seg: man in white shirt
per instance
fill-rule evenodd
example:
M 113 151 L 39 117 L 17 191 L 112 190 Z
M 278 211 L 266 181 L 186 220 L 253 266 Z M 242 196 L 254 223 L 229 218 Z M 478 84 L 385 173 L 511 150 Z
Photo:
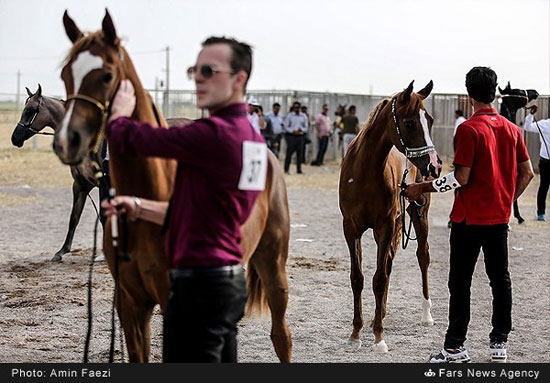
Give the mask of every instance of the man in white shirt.
M 540 137 L 540 144 L 541 142 L 539 165 L 540 183 L 537 195 L 537 220 L 541 221 L 545 221 L 545 215 L 546 199 L 550 184 L 550 118 L 538 121 L 535 120 L 534 116 L 537 111 L 537 106 L 532 106 L 530 109 L 530 113 L 526 115 L 523 127 L 525 131 L 538 133 Z
M 260 104 L 255 98 L 251 97 L 248 101 L 248 116 L 247 116 L 253 127 L 260 135 L 263 128 L 264 129 L 266 124 L 260 109 Z
M 466 119 L 463 114 L 463 111 L 459 109 L 458 109 L 456 110 L 455 111 L 455 122 L 453 134 L 453 138 L 456 134 L 456 131 L 459 125 L 463 123 Z
M 280 107 L 281 107 L 279 103 L 274 103 L 272 107 L 272 112 L 266 115 L 265 117 L 267 129 L 273 135 L 272 140 L 272 150 L 278 159 L 280 146 L 281 138 L 284 133 L 284 122 L 283 118 L 280 114 Z
M 285 139 L 287 143 L 287 147 L 284 168 L 285 173 L 289 175 L 289 171 L 292 155 L 297 152 L 297 174 L 303 174 L 301 167 L 303 160 L 304 136 L 307 131 L 308 123 L 306 115 L 300 112 L 300 102 L 293 102 L 292 111 L 284 118 Z

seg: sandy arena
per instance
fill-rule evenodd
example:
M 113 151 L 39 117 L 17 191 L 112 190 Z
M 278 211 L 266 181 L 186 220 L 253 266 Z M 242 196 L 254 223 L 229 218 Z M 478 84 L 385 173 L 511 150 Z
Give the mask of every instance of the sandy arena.
M 373 336 L 368 326 L 375 310 L 370 281 L 374 272 L 375 246 L 371 230 L 363 236 L 365 287 L 363 298 L 366 327 L 363 332 L 361 349 L 348 346 L 347 341 L 352 329 L 353 306 L 349 275 L 349 257 L 343 236 L 337 189 L 339 168 L 336 163 L 320 168 L 305 167 L 306 176 L 286 175 L 292 223 L 288 267 L 290 297 L 287 318 L 293 341 L 293 362 L 426 362 L 430 353 L 441 348 L 446 327 L 448 298 L 447 281 L 449 252 L 447 218 L 452 202 L 452 193 L 434 196 L 430 213 L 430 248 L 431 252 L 430 287 L 435 325 L 427 328 L 421 325 L 421 289 L 420 272 L 414 254 L 416 243 L 412 242 L 406 250 L 399 250 L 391 276 L 385 330 L 385 338 L 390 350 L 386 355 L 372 352 Z M 92 251 L 95 211 L 88 200 L 75 236 L 72 254 L 66 254 L 62 263 L 50 263 L 50 259 L 61 246 L 66 234 L 72 197 L 69 169 L 61 164 L 50 149 L 51 138 L 38 136 L 38 150 L 32 153 L 30 141 L 21 149 L 13 148 L 9 140 L 14 124 L 0 121 L 0 362 L 81 362 L 87 323 L 86 304 L 88 265 Z M 509 238 L 509 255 L 513 289 L 513 327 L 508 343 L 509 362 L 550 362 L 550 290 L 549 223 L 534 221 L 538 174 L 520 200 L 520 209 L 527 222 L 521 225 L 512 220 Z M 481 255 L 473 279 L 471 321 L 466 345 L 474 362 L 489 362 L 488 335 L 490 331 L 491 295 Z M 110 312 L 113 284 L 105 263 L 95 263 L 93 296 L 94 320 L 91 362 L 106 362 L 108 358 L 110 327 Z M 269 337 L 271 319 L 251 317 L 241 321 L 239 331 L 239 361 L 244 362 L 277 362 Z M 153 320 L 151 361 L 161 362 L 161 316 L 157 307 Z M 122 354 L 117 340 L 117 359 Z M 97 201 L 97 188 L 91 195 Z

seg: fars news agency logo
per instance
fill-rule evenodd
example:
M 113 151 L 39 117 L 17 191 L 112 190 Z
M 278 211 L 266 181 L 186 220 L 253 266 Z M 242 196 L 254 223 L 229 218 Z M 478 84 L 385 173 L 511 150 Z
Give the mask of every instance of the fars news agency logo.
M 436 373 L 430 368 L 429 370 L 424 372 L 424 375 L 427 377 L 435 377 L 436 375 Z

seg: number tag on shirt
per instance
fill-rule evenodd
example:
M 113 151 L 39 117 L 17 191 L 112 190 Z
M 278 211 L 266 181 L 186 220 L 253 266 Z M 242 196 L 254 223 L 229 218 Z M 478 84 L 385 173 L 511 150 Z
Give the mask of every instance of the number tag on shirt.
M 243 166 L 238 187 L 241 190 L 249 190 L 260 191 L 265 189 L 265 185 L 267 172 L 267 147 L 265 143 L 261 143 L 250 141 L 243 141 Z

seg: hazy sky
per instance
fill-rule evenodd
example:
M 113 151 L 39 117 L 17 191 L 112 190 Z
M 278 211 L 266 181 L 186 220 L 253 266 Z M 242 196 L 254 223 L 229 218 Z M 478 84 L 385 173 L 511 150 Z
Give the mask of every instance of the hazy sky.
M 280 1 L 242 0 L 155 0 L 80 1 L 64 0 L 0 0 L 0 93 L 14 93 L 16 88 L 16 72 L 21 69 L 23 85 L 35 90 L 37 81 L 41 83 L 46 95 L 65 95 L 64 86 L 59 78 L 60 63 L 70 46 L 62 24 L 62 15 L 65 8 L 83 31 L 99 30 L 106 6 L 146 88 L 154 88 L 155 77 L 164 77 L 165 57 L 163 50 L 168 45 L 171 49 L 171 89 L 192 89 L 193 85 L 185 76 L 185 69 L 194 63 L 202 41 L 210 35 L 227 35 L 251 43 L 254 48 L 254 67 L 249 89 L 287 89 L 358 93 L 390 94 L 399 91 L 415 78 L 418 90 L 433 78 L 435 93 L 464 93 L 464 75 L 472 66 L 490 66 L 497 72 L 500 85 L 510 81 L 515 88 L 535 88 L 542 94 L 550 94 L 550 0 L 479 0 L 475 1 L 415 0 L 356 1 L 352 0 L 284 0 Z

